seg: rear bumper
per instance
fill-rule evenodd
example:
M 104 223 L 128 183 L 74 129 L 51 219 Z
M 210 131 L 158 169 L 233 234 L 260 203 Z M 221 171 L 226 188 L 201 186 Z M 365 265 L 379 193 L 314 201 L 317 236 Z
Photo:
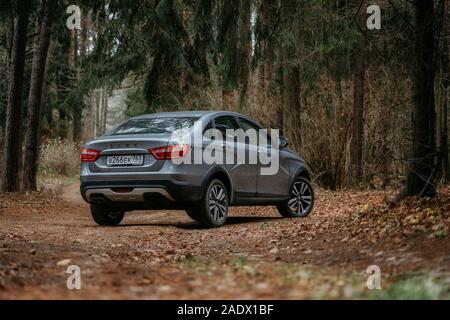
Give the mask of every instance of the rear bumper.
M 131 210 L 140 209 L 181 209 L 190 207 L 193 204 L 201 200 L 203 195 L 203 188 L 199 186 L 195 186 L 187 184 L 180 184 L 169 181 L 153 181 L 82 181 L 80 187 L 80 192 L 84 200 L 89 203 L 102 203 Z M 126 188 L 131 190 L 117 192 L 115 188 Z
M 115 188 L 90 188 L 85 191 L 85 196 L 88 202 L 94 201 L 96 196 L 101 195 L 105 197 L 110 201 L 114 202 L 133 201 L 144 201 L 147 194 L 158 194 L 164 197 L 169 201 L 175 202 L 175 200 L 164 188 L 154 187 L 140 187 L 136 188 L 122 188 L 120 192 Z

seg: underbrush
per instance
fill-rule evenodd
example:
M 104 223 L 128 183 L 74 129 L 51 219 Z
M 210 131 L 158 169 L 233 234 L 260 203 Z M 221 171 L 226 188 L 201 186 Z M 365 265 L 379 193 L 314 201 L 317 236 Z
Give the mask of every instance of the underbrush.
M 55 138 L 54 139 L 50 139 L 41 145 L 40 150 L 38 174 L 38 187 L 40 191 L 52 193 L 59 193 L 65 180 L 69 179 L 70 180 L 78 174 L 80 169 L 79 152 L 79 145 L 67 139 Z
M 391 203 L 400 190 L 394 189 L 388 189 L 384 191 L 367 190 L 363 191 L 349 190 L 343 190 L 336 192 L 317 189 L 316 215 L 320 210 L 326 212 L 332 212 L 335 217 L 339 216 L 342 220 L 341 230 L 352 231 L 344 240 L 359 241 L 365 238 L 375 242 L 389 239 L 393 242 L 417 238 L 440 239 L 448 236 L 450 229 L 450 186 L 440 186 L 438 197 L 430 198 L 410 197 L 395 205 Z M 341 204 L 336 207 L 336 203 Z

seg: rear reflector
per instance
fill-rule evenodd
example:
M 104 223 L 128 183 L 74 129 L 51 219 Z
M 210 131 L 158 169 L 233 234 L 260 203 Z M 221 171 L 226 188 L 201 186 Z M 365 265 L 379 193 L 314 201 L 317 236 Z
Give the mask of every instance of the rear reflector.
M 99 158 L 100 152 L 101 151 L 97 150 L 84 148 L 83 147 L 80 157 L 81 162 L 94 162 Z
M 186 144 L 181 144 L 177 145 L 171 145 L 164 147 L 160 147 L 149 149 L 149 152 L 158 160 L 162 160 L 179 159 L 185 157 L 188 153 L 191 147 L 190 145 Z

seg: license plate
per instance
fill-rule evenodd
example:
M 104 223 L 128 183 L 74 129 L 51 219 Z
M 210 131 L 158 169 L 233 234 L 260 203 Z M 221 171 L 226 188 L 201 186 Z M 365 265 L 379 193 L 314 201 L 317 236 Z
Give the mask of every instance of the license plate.
M 123 155 L 119 156 L 108 156 L 107 159 L 107 165 L 110 166 L 139 166 L 143 165 L 143 155 Z

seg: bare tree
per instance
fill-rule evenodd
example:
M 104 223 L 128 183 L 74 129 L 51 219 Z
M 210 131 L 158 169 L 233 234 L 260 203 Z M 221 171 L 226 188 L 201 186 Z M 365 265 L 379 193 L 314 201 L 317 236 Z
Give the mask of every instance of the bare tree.
M 364 98 L 365 82 L 366 60 L 365 20 L 366 14 L 365 1 L 363 0 L 361 3 L 357 21 L 359 31 L 355 54 L 354 88 L 353 112 L 352 125 L 352 140 L 350 146 L 350 156 L 351 182 L 354 185 L 360 184 L 363 176 L 362 159 L 364 120 Z

